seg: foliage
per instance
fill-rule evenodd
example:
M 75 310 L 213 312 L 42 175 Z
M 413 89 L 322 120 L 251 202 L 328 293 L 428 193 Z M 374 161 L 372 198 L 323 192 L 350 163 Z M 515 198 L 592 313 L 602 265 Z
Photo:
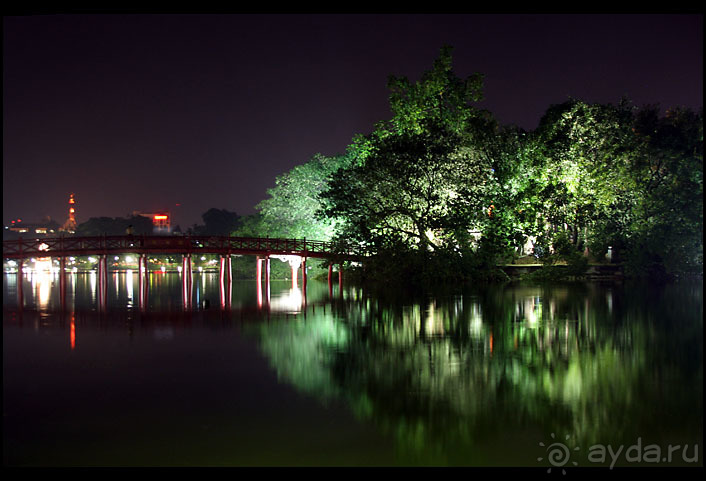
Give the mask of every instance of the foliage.
M 473 122 L 477 112 L 470 103 L 482 100 L 483 75 L 476 73 L 465 79 L 458 78 L 452 70 L 452 47 L 444 46 L 430 71 L 424 73 L 419 82 L 413 84 L 405 77 L 390 76 L 387 87 L 390 91 L 390 106 L 393 116 L 389 126 L 392 131 L 403 133 L 420 133 L 424 131 L 429 119 L 433 119 L 453 132 L 461 133 L 466 131 L 469 123 Z
M 703 272 L 703 115 L 689 110 L 677 109 L 668 111 L 664 117 L 659 117 L 657 107 L 651 107 L 641 111 L 636 117 L 634 134 L 642 140 L 642 153 L 634 166 L 638 200 L 632 210 L 629 234 L 625 241 L 629 251 L 627 258 L 629 266 L 638 273 L 652 275 L 663 273 L 667 275 L 679 272 Z
M 133 234 L 138 235 L 153 235 L 153 225 L 151 219 L 143 216 L 133 216 L 128 218 L 94 217 L 78 225 L 75 232 L 75 236 L 125 235 L 127 231 L 128 227 L 132 226 Z
M 319 240 L 328 240 L 332 237 L 336 222 L 331 219 L 323 219 L 316 215 L 320 208 L 319 193 L 326 187 L 329 176 L 335 171 L 346 164 L 348 160 L 347 156 L 327 157 L 321 154 L 315 154 L 310 160 L 277 177 L 275 187 L 268 190 L 269 197 L 258 204 L 255 208 L 260 212 L 258 217 L 250 219 L 248 229 L 260 236 L 298 238 L 305 238 Z
M 204 225 L 195 225 L 192 230 L 194 235 L 208 235 L 227 236 L 241 225 L 242 221 L 240 216 L 236 213 L 223 209 L 211 208 L 202 215 Z
M 390 135 L 374 142 L 372 150 L 360 164 L 336 172 L 322 196 L 326 203 L 323 213 L 331 218 L 345 218 L 346 226 L 341 231 L 344 236 L 367 248 L 379 249 L 400 246 L 426 251 L 455 245 L 459 234 L 465 232 L 476 222 L 483 210 L 490 180 L 490 168 L 480 162 L 474 162 L 468 149 L 460 148 L 458 136 L 441 125 L 429 123 L 421 132 Z
M 276 186 L 258 206 L 259 215 L 247 220 L 240 230 L 260 235 L 330 239 L 341 247 L 372 255 L 360 273 L 365 279 L 402 279 L 413 284 L 497 277 L 497 266 L 530 252 L 550 266 L 561 262 L 562 267 L 545 269 L 539 276 L 578 276 L 585 272 L 589 259 L 603 261 L 610 247 L 613 262 L 624 262 L 628 274 L 667 277 L 686 272 L 703 272 L 703 113 L 677 108 L 662 116 L 657 107 L 634 108 L 626 99 L 616 104 L 590 104 L 573 98 L 548 108 L 537 129 L 528 133 L 512 126 L 499 126 L 491 114 L 472 105 L 482 98 L 483 76 L 477 73 L 461 80 L 452 69 L 451 47 L 444 47 L 431 68 L 415 84 L 405 77 L 389 77 L 391 119 L 378 123 L 369 135 L 356 135 L 343 156 L 330 158 L 319 155 L 277 178 Z

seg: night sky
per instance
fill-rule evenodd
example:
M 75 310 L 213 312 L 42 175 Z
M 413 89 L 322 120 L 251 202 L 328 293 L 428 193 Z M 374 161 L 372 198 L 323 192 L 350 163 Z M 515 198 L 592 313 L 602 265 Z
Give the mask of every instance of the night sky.
M 276 176 L 320 153 L 332 156 L 343 152 L 355 134 L 369 134 L 376 122 L 389 118 L 387 76 L 406 76 L 414 81 L 431 66 L 443 44 L 453 45 L 454 69 L 460 78 L 478 72 L 485 74 L 485 100 L 477 105 L 491 111 L 500 122 L 534 130 L 546 109 L 571 97 L 589 102 L 616 103 L 625 95 L 638 106 L 650 104 L 701 109 L 703 88 L 703 15 L 293 15 L 103 15 L 13 15 L 3 18 L 3 224 L 14 218 L 33 223 L 48 215 L 61 224 L 67 217 L 69 193 L 76 194 L 78 223 L 97 216 L 124 217 L 135 211 L 168 210 L 183 229 L 201 221 L 201 214 L 213 206 L 248 215 L 274 184 Z

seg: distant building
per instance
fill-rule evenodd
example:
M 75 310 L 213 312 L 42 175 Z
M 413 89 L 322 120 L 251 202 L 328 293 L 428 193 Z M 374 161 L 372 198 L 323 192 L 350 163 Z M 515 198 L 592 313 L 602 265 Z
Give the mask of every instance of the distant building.
M 154 233 L 159 234 L 167 234 L 171 233 L 171 226 L 170 222 L 171 220 L 169 212 L 165 212 L 145 213 L 138 211 L 133 211 L 132 216 L 140 216 L 149 218 L 152 220 Z
M 74 208 L 75 203 L 74 194 L 71 192 L 69 200 L 69 214 L 67 219 L 65 223 L 61 226 L 59 230 L 64 232 L 73 233 L 76 231 L 77 225 L 75 214 L 75 206 Z
M 5 226 L 3 238 L 7 238 L 8 234 L 12 237 L 19 237 L 23 235 L 32 236 L 40 235 L 41 236 L 56 236 L 60 229 L 60 225 L 49 217 L 47 217 L 40 222 L 24 222 L 20 219 L 12 220 L 9 225 Z

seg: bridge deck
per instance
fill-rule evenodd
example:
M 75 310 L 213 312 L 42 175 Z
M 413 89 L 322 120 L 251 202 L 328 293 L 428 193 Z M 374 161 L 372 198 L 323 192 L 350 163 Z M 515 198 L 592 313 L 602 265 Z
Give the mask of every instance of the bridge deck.
M 333 243 L 300 239 L 258 238 L 220 236 L 125 236 L 33 238 L 3 241 L 3 259 L 21 259 L 33 257 L 53 257 L 118 254 L 122 253 L 145 254 L 213 254 L 228 255 L 232 254 L 251 255 L 298 255 L 306 257 L 333 258 L 350 256 L 344 253 L 336 252 Z

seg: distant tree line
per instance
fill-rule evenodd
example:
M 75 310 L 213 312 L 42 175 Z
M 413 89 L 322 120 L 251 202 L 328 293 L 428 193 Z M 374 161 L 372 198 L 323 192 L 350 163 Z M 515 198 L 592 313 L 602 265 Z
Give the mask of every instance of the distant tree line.
M 143 216 L 130 216 L 128 217 L 94 217 L 78 225 L 75 234 L 79 236 L 124 235 L 129 232 L 135 235 L 154 235 L 154 227 L 151 219 Z M 192 235 L 210 235 L 227 236 L 242 226 L 241 216 L 225 209 L 211 208 L 202 215 L 203 224 L 195 224 L 185 232 Z M 171 232 L 181 234 L 181 228 L 177 225 Z
M 389 77 L 391 119 L 376 124 L 371 134 L 355 136 L 343 155 L 328 157 L 319 154 L 276 179 L 276 184 L 257 208 L 258 214 L 244 218 L 237 234 L 316 238 L 372 254 L 367 275 L 423 282 L 439 279 L 460 280 L 494 276 L 495 266 L 528 253 L 547 263 L 565 262 L 579 274 L 589 261 L 604 261 L 609 250 L 613 262 L 624 262 L 628 274 L 663 278 L 683 273 L 703 273 L 703 113 L 679 108 L 662 113 L 657 106 L 634 107 L 625 98 L 616 105 L 589 104 L 574 98 L 548 108 L 535 131 L 499 125 L 490 112 L 472 106 L 482 98 L 483 78 L 479 73 L 461 80 L 452 69 L 451 47 L 444 47 L 433 65 L 415 84 L 404 77 Z

